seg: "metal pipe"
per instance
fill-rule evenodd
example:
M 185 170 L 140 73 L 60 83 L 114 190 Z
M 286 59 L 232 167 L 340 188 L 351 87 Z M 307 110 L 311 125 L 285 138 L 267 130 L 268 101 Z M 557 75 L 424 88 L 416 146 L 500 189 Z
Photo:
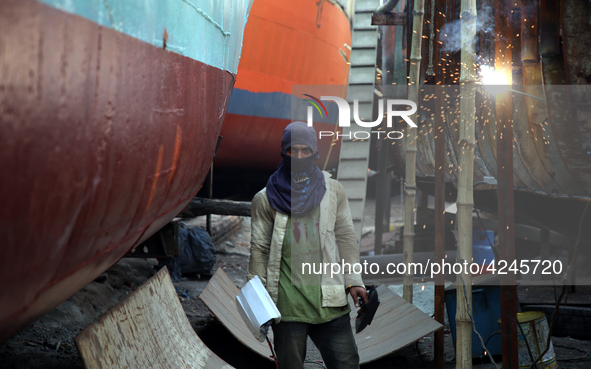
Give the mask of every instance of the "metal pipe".
M 538 99 L 544 101 L 546 101 L 546 99 L 536 96 L 529 94 L 516 90 L 512 89 L 508 89 L 508 91 L 512 91 L 512 92 L 524 95 L 530 97 Z
M 528 1 L 522 1 L 521 6 L 521 29 L 520 33 L 521 37 L 521 60 L 525 63 L 539 62 L 538 33 L 538 17 L 539 5 L 538 0 L 530 0 Z
M 389 197 L 387 197 L 386 191 L 388 171 L 387 172 L 388 152 L 389 144 L 385 142 L 386 141 L 382 139 L 378 141 L 378 177 L 376 183 L 376 194 L 375 199 L 376 203 L 375 212 L 375 233 L 374 231 L 375 238 L 374 251 L 376 255 L 382 254 L 382 236 L 384 232 L 384 225 L 385 203 L 390 201 Z
M 213 188 L 213 160 L 210 165 L 210 169 L 206 180 L 207 186 L 208 198 L 211 199 L 213 198 L 212 194 Z M 206 230 L 209 235 L 212 236 L 212 221 L 211 214 L 207 214 L 206 217 Z
M 391 12 L 394 8 L 398 4 L 399 0 L 389 0 L 384 4 L 379 6 L 374 12 L 374 14 L 384 13 Z
M 498 188 L 499 248 L 500 260 L 505 260 L 509 266 L 515 260 L 514 231 L 513 174 L 513 131 L 510 116 L 512 107 L 510 94 L 508 92 L 497 96 L 496 100 L 497 110 L 497 136 Z M 517 308 L 516 304 L 517 298 L 515 284 L 515 274 L 500 275 L 501 305 L 501 333 L 503 356 L 503 368 L 517 368 Z
M 513 162 L 513 154 L 512 97 L 510 92 L 505 92 L 496 96 L 496 117 L 497 163 L 499 235 L 499 252 L 500 260 L 505 260 L 510 266 L 515 258 L 514 235 Z M 515 274 L 500 275 L 501 329 L 503 368 L 507 369 L 518 368 L 517 333 L 517 316 Z M 495 51 L 495 69 L 500 70 L 506 70 L 511 71 L 512 57 L 510 42 L 512 35 L 508 20 L 510 13 L 511 2 L 507 0 L 498 0 L 495 18 L 496 28 Z
M 406 133 L 405 197 L 404 248 L 405 264 L 409 265 L 413 260 L 415 207 L 416 185 L 417 128 L 407 128 Z M 413 19 L 413 31 L 412 35 L 409 76 L 408 99 L 419 104 L 421 53 L 423 26 L 424 4 L 424 0 L 414 0 Z M 404 283 L 403 292 L 404 297 L 408 302 L 412 303 L 413 297 L 413 274 L 407 272 L 403 278 Z M 417 119 L 419 114 L 415 113 L 411 119 Z
M 560 14 L 560 2 L 549 0 L 540 0 L 539 5 L 539 30 L 540 34 L 539 41 L 539 51 L 542 61 L 542 68 L 544 85 L 556 85 L 567 84 L 566 71 L 563 58 L 560 52 L 560 17 L 556 15 Z
M 444 258 L 445 236 L 445 161 L 445 123 L 444 116 L 441 114 L 443 110 L 442 99 L 437 99 L 435 106 L 435 187 L 434 191 L 435 203 L 435 261 L 438 262 Z M 444 324 L 444 288 L 445 279 L 443 273 L 435 275 L 434 317 L 439 323 Z M 439 369 L 444 369 L 444 332 L 442 329 L 434 332 L 434 368 Z M 435 43 L 435 48 L 434 53 L 436 61 L 435 66 L 435 83 L 444 82 L 444 78 L 440 74 L 440 69 L 436 65 L 441 63 L 441 59 L 439 43 Z M 435 30 L 441 29 L 445 19 L 440 15 L 435 12 L 434 23 Z M 436 7 L 440 9 L 445 6 L 446 0 L 438 0 Z M 432 13 L 437 10 L 431 9 Z

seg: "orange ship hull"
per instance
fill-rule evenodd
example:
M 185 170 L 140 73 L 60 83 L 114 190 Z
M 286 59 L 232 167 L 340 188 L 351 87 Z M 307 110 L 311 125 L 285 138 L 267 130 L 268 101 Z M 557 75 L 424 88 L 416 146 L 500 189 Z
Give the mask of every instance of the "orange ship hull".
M 218 168 L 236 167 L 274 170 L 281 159 L 279 152 L 281 136 L 285 126 L 292 121 L 291 106 L 294 98 L 291 94 L 292 85 L 334 85 L 338 91 L 337 96 L 345 97 L 348 77 L 351 37 L 350 22 L 342 8 L 328 1 L 307 0 L 294 3 L 265 0 L 257 0 L 253 4 L 245 31 L 243 49 L 235 86 L 221 132 L 223 139 L 215 158 L 214 166 Z M 318 167 L 337 167 L 340 144 L 334 141 L 327 161 L 331 140 L 320 140 Z M 335 131 L 336 115 L 329 110 L 329 119 L 314 123 L 316 131 Z M 305 115 L 297 120 L 306 120 Z

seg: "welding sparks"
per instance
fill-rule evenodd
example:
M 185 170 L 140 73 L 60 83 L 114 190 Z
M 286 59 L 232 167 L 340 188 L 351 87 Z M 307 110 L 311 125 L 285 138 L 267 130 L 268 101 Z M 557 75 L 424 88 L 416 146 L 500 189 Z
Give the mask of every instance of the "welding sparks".
M 484 65 L 480 67 L 481 83 L 484 85 L 503 85 L 507 86 L 511 84 L 510 79 L 507 73 L 505 73 L 498 71 L 493 68 L 489 66 Z
M 510 89 L 511 85 L 511 76 L 509 72 L 505 72 L 498 70 L 486 65 L 482 65 L 480 68 L 480 81 L 486 91 L 491 94 L 496 95 L 505 92 Z

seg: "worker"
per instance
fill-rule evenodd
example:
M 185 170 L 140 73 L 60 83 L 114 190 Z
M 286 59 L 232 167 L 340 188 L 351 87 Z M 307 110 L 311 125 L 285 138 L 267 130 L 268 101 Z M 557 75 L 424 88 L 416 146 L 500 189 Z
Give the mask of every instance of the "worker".
M 328 369 L 359 368 L 359 357 L 350 323 L 349 314 L 351 310 L 346 296 L 349 292 L 357 308 L 360 299 L 367 303 L 368 296 L 360 275 L 355 273 L 352 266 L 359 261 L 359 246 L 356 239 L 347 197 L 341 184 L 319 169 L 314 163 L 318 156 L 316 131 L 303 122 L 293 122 L 284 129 L 281 145 L 282 160 L 277 169 L 270 177 L 265 188 L 254 196 L 251 207 L 252 226 L 251 249 L 247 278 L 259 277 L 281 313 L 281 322 L 273 325 L 275 351 L 280 369 L 302 369 L 306 353 L 306 344 L 308 335 L 319 350 Z

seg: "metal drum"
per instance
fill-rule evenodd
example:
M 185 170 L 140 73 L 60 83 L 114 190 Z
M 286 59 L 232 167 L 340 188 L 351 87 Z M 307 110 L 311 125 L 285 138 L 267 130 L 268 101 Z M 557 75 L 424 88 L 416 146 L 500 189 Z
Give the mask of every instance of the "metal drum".
M 518 350 L 519 356 L 518 360 L 520 369 L 530 368 L 534 360 L 538 358 L 541 353 L 545 351 L 549 332 L 549 328 L 545 313 L 537 311 L 517 313 L 518 323 Z M 538 368 L 549 368 L 554 369 L 558 368 L 552 342 L 550 342 L 550 348 L 536 366 Z M 499 318 L 498 322 L 500 326 L 501 321 Z

